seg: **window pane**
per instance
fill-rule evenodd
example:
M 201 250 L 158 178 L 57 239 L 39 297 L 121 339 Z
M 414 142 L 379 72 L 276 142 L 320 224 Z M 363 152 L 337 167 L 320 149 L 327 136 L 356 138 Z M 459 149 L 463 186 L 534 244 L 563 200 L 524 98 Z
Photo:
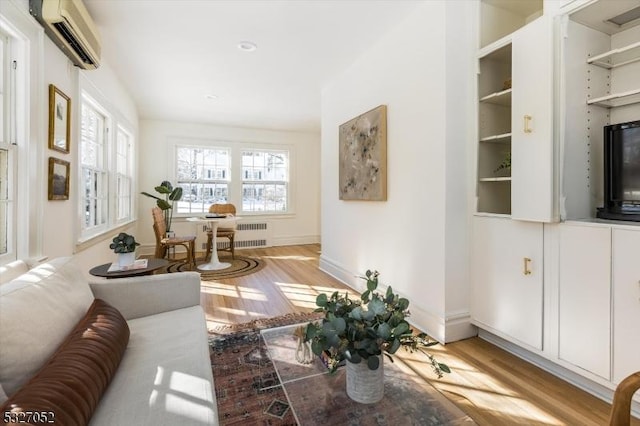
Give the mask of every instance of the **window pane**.
M 216 202 L 226 201 L 228 197 L 228 188 L 230 180 L 230 155 L 227 149 L 222 148 L 218 149 L 199 147 L 187 147 L 181 146 L 176 148 L 176 167 L 177 185 L 183 188 L 183 197 L 177 204 L 177 213 L 198 213 L 207 212 L 210 205 Z
M 133 180 L 131 162 L 132 149 L 131 144 L 131 136 L 123 128 L 118 127 L 116 147 L 116 167 L 117 171 L 116 178 L 116 221 L 121 222 L 133 218 L 132 205 L 132 193 L 131 189 Z
M 289 157 L 288 153 L 283 151 L 244 151 L 242 155 L 243 199 L 242 205 L 243 211 L 254 212 L 285 212 L 288 208 L 287 204 Z
M 9 154 L 7 149 L 0 149 L 0 254 L 6 254 L 8 251 L 8 245 L 9 237 L 8 228 L 9 218 L 8 214 L 9 202 L 8 197 L 9 161 L 8 163 Z

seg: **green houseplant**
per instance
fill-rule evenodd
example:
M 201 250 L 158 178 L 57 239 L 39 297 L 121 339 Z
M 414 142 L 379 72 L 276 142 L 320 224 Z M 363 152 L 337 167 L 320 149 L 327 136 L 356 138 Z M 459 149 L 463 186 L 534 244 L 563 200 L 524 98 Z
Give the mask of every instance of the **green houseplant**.
M 364 361 L 370 370 L 377 370 L 381 364 L 380 355 L 384 355 L 394 362 L 392 356 L 402 346 L 410 352 L 438 344 L 423 333 L 415 334 L 406 319 L 409 315 L 409 301 L 395 294 L 390 286 L 384 295 L 377 292 L 379 272 L 368 270 L 364 278 L 367 282 L 367 290 L 361 295 L 360 300 L 352 300 L 346 292 L 343 296 L 336 291 L 329 297 L 325 294 L 320 294 L 316 300 L 317 307 L 316 312 L 323 312 L 325 316 L 321 323 L 315 322 L 309 323 L 306 328 L 305 341 L 311 341 L 313 353 L 328 358 L 328 367 L 333 373 L 344 360 L 357 364 Z M 432 354 L 425 352 L 429 359 L 434 373 L 440 378 L 451 369 L 445 364 L 439 363 Z
M 131 235 L 122 232 L 113 238 L 110 248 L 117 254 L 124 253 L 130 253 L 134 252 L 136 247 L 140 245 L 139 243 L 135 241 L 135 237 Z
M 137 241 L 136 243 L 134 236 L 122 232 L 113 238 L 112 242 L 109 247 L 116 253 L 118 257 L 117 264 L 120 266 L 127 266 L 133 264 L 135 261 L 135 248 L 140 245 Z
M 171 227 L 174 209 L 174 204 L 182 198 L 183 192 L 182 187 L 173 187 L 170 181 L 163 181 L 160 185 L 155 187 L 154 190 L 162 196 L 160 197 L 143 191 L 141 194 L 156 200 L 157 206 L 163 211 L 164 215 L 167 233 L 171 232 Z

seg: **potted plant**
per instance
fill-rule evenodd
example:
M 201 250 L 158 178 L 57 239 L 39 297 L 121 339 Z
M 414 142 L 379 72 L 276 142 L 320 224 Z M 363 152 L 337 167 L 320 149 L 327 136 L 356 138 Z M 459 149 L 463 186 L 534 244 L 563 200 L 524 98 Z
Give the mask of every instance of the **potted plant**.
M 494 171 L 494 175 L 495 174 L 503 170 L 508 171 L 510 171 L 511 167 L 511 152 L 509 151 L 505 153 L 504 158 L 502 161 Z
M 415 334 L 406 319 L 409 315 L 409 301 L 397 295 L 389 286 L 385 295 L 377 292 L 379 272 L 368 270 L 364 278 L 367 282 L 367 290 L 361 295 L 360 300 L 353 300 L 346 294 L 334 293 L 329 297 L 325 294 L 320 294 L 315 301 L 318 307 L 315 311 L 324 313 L 324 319 L 320 322 L 311 322 L 306 326 L 305 341 L 311 343 L 313 353 L 327 361 L 328 368 L 333 372 L 346 361 L 347 373 L 347 394 L 356 401 L 366 403 L 376 402 L 382 398 L 384 389 L 383 378 L 383 354 L 393 362 L 392 356 L 401 346 L 412 352 L 438 344 L 423 333 Z M 433 371 L 440 378 L 451 371 L 448 366 L 437 361 L 433 355 L 425 352 L 429 359 Z
M 132 265 L 135 261 L 135 252 L 136 246 L 139 246 L 140 244 L 136 242 L 134 236 L 124 233 L 120 233 L 113 238 L 112 242 L 109 247 L 118 255 L 118 266 L 127 266 Z
M 165 220 L 167 234 L 171 233 L 171 228 L 174 203 L 182 199 L 183 191 L 182 187 L 173 187 L 170 181 L 164 181 L 153 189 L 164 197 L 162 198 L 147 192 L 141 192 L 142 195 L 155 199 L 158 207 L 163 211 Z

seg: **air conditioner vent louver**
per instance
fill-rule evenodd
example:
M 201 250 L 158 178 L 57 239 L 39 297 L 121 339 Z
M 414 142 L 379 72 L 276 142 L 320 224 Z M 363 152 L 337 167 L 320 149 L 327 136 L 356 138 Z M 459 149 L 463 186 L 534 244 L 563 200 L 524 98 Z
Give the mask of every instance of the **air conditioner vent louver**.
M 57 29 L 60 34 L 73 48 L 81 59 L 83 63 L 90 65 L 96 65 L 83 48 L 74 38 L 64 23 L 56 23 L 52 25 Z

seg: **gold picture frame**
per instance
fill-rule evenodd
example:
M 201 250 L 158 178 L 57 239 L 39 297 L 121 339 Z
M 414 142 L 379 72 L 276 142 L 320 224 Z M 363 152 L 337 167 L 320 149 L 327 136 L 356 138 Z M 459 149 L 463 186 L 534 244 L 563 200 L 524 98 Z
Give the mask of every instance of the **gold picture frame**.
M 387 105 L 381 105 L 352 119 L 339 126 L 339 200 L 387 201 Z
M 50 83 L 49 88 L 49 126 L 48 145 L 50 149 L 65 153 L 70 153 L 71 106 L 71 102 L 70 98 L 54 85 Z
M 69 196 L 70 166 L 70 163 L 66 161 L 53 157 L 49 157 L 48 186 L 48 200 L 68 200 Z

